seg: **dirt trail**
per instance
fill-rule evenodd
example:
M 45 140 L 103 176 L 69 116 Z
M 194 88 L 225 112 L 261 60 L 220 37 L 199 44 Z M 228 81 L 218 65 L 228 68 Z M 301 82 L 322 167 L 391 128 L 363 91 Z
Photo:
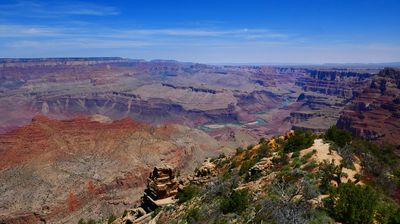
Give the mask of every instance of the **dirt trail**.
M 341 162 L 343 158 L 339 155 L 337 151 L 331 150 L 329 150 L 330 145 L 328 143 L 324 143 L 322 139 L 316 139 L 311 147 L 307 149 L 301 151 L 300 155 L 303 156 L 308 153 L 313 151 L 315 148 L 316 152 L 310 159 L 314 159 L 317 163 L 320 163 L 324 161 L 324 160 L 331 161 L 333 160 L 336 165 L 340 165 Z M 343 177 L 341 178 L 342 182 L 347 182 L 348 180 L 355 181 L 355 180 L 354 176 L 361 171 L 361 167 L 359 163 L 357 162 L 358 160 L 357 159 L 355 163 L 354 161 L 355 170 L 349 169 L 347 168 L 343 168 L 343 172 L 347 174 L 349 176 L 347 177 Z

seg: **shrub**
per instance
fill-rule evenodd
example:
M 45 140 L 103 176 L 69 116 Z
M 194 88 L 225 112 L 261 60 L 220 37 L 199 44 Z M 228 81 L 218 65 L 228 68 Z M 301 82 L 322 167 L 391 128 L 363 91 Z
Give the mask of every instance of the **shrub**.
M 161 211 L 162 210 L 161 207 L 157 207 L 153 212 L 152 214 L 152 218 L 156 217 Z
M 191 208 L 193 209 L 189 209 L 186 214 L 186 221 L 189 223 L 197 223 L 200 219 L 201 218 L 200 211 L 198 208 Z
M 107 223 L 110 224 L 118 218 L 113 214 L 111 214 L 108 218 Z
M 329 197 L 325 201 L 325 205 L 329 212 L 335 220 L 343 223 L 362 224 L 372 223 L 377 206 L 378 198 L 374 190 L 368 185 L 364 186 L 356 185 L 352 182 L 340 184 L 338 188 L 331 192 Z
M 354 163 L 353 160 L 353 149 L 351 145 L 346 145 L 343 147 L 338 148 L 338 152 L 341 156 L 343 158 L 341 162 L 341 163 L 343 166 L 343 167 L 351 169 L 355 169 Z
M 341 178 L 344 174 L 342 171 L 342 167 L 340 166 L 335 165 L 334 161 L 329 162 L 325 160 L 320 164 L 318 174 L 320 178 L 320 187 L 322 191 L 323 192 L 324 192 L 330 188 L 332 180 L 336 181 L 337 185 L 341 183 Z
M 282 150 L 278 152 L 278 156 L 274 156 L 272 159 L 272 162 L 276 167 L 277 165 L 284 166 L 286 165 L 289 164 L 289 158 L 288 154 L 283 152 L 283 150 Z
M 241 189 L 243 190 L 233 191 L 230 197 L 225 198 L 224 197 L 220 203 L 220 210 L 221 210 L 223 214 L 232 213 L 237 213 L 239 214 L 244 211 L 248 207 L 249 201 L 249 193 L 247 189 Z
M 393 174 L 395 183 L 399 186 L 400 186 L 400 167 L 396 167 L 398 168 L 394 169 Z
M 311 131 L 304 131 L 296 130 L 294 136 L 290 137 L 284 147 L 284 152 L 295 152 L 309 147 L 313 144 L 315 137 Z
M 197 187 L 193 185 L 190 185 L 185 187 L 180 191 L 178 191 L 177 195 L 178 201 L 179 203 L 183 203 L 190 200 L 197 195 L 199 191 L 198 187 Z
M 292 158 L 296 158 L 300 156 L 300 151 L 297 151 L 293 152 L 293 153 L 291 157 Z
M 249 174 L 248 173 L 249 169 L 255 165 L 256 164 L 256 160 L 252 159 L 248 160 L 247 160 L 243 162 L 241 166 L 239 171 L 239 175 Z
M 378 223 L 387 224 L 391 224 L 400 223 L 400 210 L 399 206 L 389 201 L 381 201 L 378 206 L 376 217 L 376 221 L 377 219 Z
M 328 140 L 335 142 L 338 146 L 343 147 L 351 142 L 352 138 L 352 137 L 351 133 L 346 130 L 340 129 L 335 126 L 332 126 L 326 131 L 325 135 L 325 139 Z
M 260 147 L 257 152 L 257 159 L 259 160 L 269 155 L 270 151 L 270 149 L 268 145 L 266 144 L 261 144 Z
M 316 161 L 314 160 L 312 160 L 303 167 L 304 170 L 310 171 L 316 168 L 317 166 L 318 168 L 318 165 Z
M 243 152 L 245 150 L 241 147 L 237 147 L 239 148 L 236 148 L 236 155 L 237 155 Z
M 96 224 L 96 221 L 92 219 L 89 219 L 86 224 Z
M 229 167 L 229 169 L 232 169 L 237 167 L 238 166 L 237 161 L 233 159 L 230 164 Z
M 320 223 L 329 224 L 335 224 L 335 221 L 324 212 L 322 211 L 317 211 L 312 215 L 312 219 L 310 220 L 309 224 L 322 224 Z
M 219 154 L 218 159 L 226 158 L 226 156 L 223 152 Z
M 385 164 L 386 165 L 392 166 L 396 164 L 399 160 L 399 156 L 394 152 L 396 148 L 392 145 L 378 145 L 364 140 L 356 139 L 352 144 L 352 145 L 354 149 L 358 154 L 362 154 L 369 153 L 380 162 Z
M 308 163 L 307 162 L 315 153 L 316 152 L 312 151 L 310 152 L 309 152 L 302 157 L 301 158 L 300 160 L 302 164 Z
M 293 159 L 292 163 L 292 167 L 295 168 L 300 168 L 302 164 L 300 159 L 298 157 L 294 159 Z

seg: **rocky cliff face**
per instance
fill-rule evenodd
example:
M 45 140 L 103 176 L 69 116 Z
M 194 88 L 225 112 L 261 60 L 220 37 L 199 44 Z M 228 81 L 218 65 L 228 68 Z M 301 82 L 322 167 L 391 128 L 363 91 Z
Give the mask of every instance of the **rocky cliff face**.
M 365 80 L 371 77 L 372 75 L 368 73 L 348 72 L 344 71 L 328 71 L 310 70 L 306 70 L 307 76 L 300 78 L 296 81 L 296 85 L 302 86 L 304 91 L 316 92 L 328 95 L 332 95 L 344 98 L 351 98 L 357 96 L 360 92 L 365 84 Z
M 192 127 L 213 124 L 241 124 L 234 127 L 241 131 L 251 130 L 252 134 L 278 133 L 274 124 L 267 126 L 257 125 L 257 120 L 268 118 L 270 111 L 283 107 L 297 99 L 299 88 L 293 84 L 302 72 L 297 69 L 283 69 L 261 66 L 215 66 L 169 61 L 147 61 L 118 58 L 59 58 L 57 59 L 6 59 L 0 60 L 0 111 L 0 132 L 5 132 L 28 123 L 37 114 L 43 114 L 49 117 L 65 119 L 77 116 L 99 114 L 107 116 L 113 120 L 127 117 L 148 123 L 154 124 L 177 123 Z M 248 123 L 255 123 L 256 125 L 244 126 Z
M 314 70 L 306 69 L 304 75 L 296 80 L 296 84 L 302 88 L 302 92 L 297 99 L 298 104 L 301 104 L 300 109 L 295 111 L 290 114 L 290 119 L 294 129 L 312 130 L 315 131 L 322 132 L 336 123 L 346 105 L 353 99 L 358 96 L 369 83 L 370 78 L 372 75 L 368 73 L 345 71 L 327 70 L 329 71 L 319 70 Z
M 55 120 L 42 116 L 33 117 L 32 123 L 8 133 L 0 135 L 0 180 L 2 184 L 0 188 L 0 222 L 11 223 L 34 223 L 38 220 L 54 223 L 72 223 L 84 218 L 107 216 L 115 211 L 128 206 L 138 200 L 145 186 L 146 179 L 151 168 L 163 164 L 169 165 L 174 168 L 184 169 L 182 175 L 191 170 L 207 156 L 218 154 L 219 145 L 215 140 L 201 131 L 177 125 L 169 125 L 153 126 L 127 119 L 112 121 L 106 117 L 97 115 L 93 117 L 82 117 L 69 120 Z
M 177 123 L 192 127 L 218 124 L 211 131 L 225 132 L 227 124 L 239 124 L 229 129 L 253 133 L 255 137 L 276 135 L 288 130 L 293 126 L 296 129 L 326 130 L 330 126 L 336 123 L 345 105 L 360 94 L 371 78 L 371 74 L 362 70 L 348 69 L 324 69 L 280 68 L 264 66 L 216 66 L 170 61 L 148 61 L 117 58 L 55 58 L 51 59 L 0 59 L 0 113 L 5 116 L 0 117 L 0 132 L 5 132 L 28 123 L 37 113 L 56 118 L 70 118 L 80 115 L 102 114 L 114 120 L 127 117 L 153 124 Z
M 351 105 L 347 107 L 337 123 L 339 127 L 348 129 L 357 136 L 367 139 L 391 144 L 400 145 L 399 137 L 400 131 L 400 70 L 388 68 L 382 71 L 373 78 L 370 84 L 354 101 Z

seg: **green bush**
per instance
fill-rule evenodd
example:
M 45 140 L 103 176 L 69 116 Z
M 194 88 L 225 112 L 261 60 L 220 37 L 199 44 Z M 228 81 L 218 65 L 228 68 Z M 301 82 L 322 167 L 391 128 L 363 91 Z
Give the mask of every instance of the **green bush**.
M 288 153 L 289 152 L 295 152 L 303 149 L 308 148 L 313 145 L 313 144 L 315 137 L 311 131 L 304 131 L 296 130 L 294 136 L 290 137 L 284 147 L 284 152 Z
M 316 152 L 312 151 L 310 152 L 309 152 L 302 157 L 301 158 L 300 160 L 302 164 L 304 164 L 308 162 L 308 161 L 315 153 Z
M 317 166 L 318 168 L 318 165 L 316 161 L 314 160 L 311 161 L 305 165 L 303 169 L 306 170 L 312 170 L 316 168 Z
M 182 190 L 178 191 L 177 195 L 178 201 L 179 203 L 183 203 L 190 200 L 197 195 L 199 191 L 198 187 L 197 187 L 193 185 L 191 185 L 184 187 Z
M 259 144 L 266 144 L 267 142 L 265 138 L 261 138 L 259 141 Z
M 379 222 L 377 223 L 388 224 L 395 224 L 400 223 L 400 210 L 399 206 L 392 202 L 383 200 L 379 203 L 376 215 L 376 220 Z
M 358 139 L 354 141 L 353 140 L 352 145 L 354 149 L 358 154 L 362 154 L 369 153 L 380 162 L 385 164 L 386 165 L 392 166 L 399 162 L 399 157 L 395 152 L 395 147 L 392 145 L 378 145 L 371 142 L 366 141 L 364 140 Z
M 320 223 L 327 224 L 335 224 L 335 221 L 325 213 L 321 211 L 317 211 L 319 212 L 315 212 L 312 216 L 312 218 L 309 223 L 310 224 L 322 224 Z
M 393 172 L 394 180 L 397 185 L 400 186 L 400 167 L 398 167 L 394 169 Z
M 326 131 L 325 135 L 325 139 L 328 140 L 335 142 L 338 146 L 343 147 L 351 142 L 352 138 L 352 137 L 351 133 L 346 130 L 340 129 L 335 126 L 332 126 Z
M 270 149 L 268 145 L 266 144 L 261 144 L 257 152 L 257 159 L 260 160 L 265 157 L 269 155 L 270 153 Z
M 287 153 L 286 153 L 282 150 L 281 150 L 278 152 L 278 156 L 274 156 L 272 159 L 272 163 L 277 167 L 284 166 L 288 164 L 289 164 L 289 157 Z
M 89 219 L 87 223 L 88 224 L 96 224 L 96 221 L 92 219 Z
M 243 190 L 233 191 L 230 197 L 225 198 L 224 197 L 220 203 L 220 210 L 221 210 L 223 214 L 231 213 L 235 213 L 239 214 L 246 210 L 248 206 L 249 202 L 249 193 L 247 189 L 241 189 Z
M 299 157 L 297 157 L 293 159 L 292 163 L 292 167 L 295 168 L 300 168 L 302 164 L 301 159 L 300 161 Z
M 336 221 L 344 223 L 359 224 L 367 224 L 373 222 L 374 215 L 377 209 L 377 205 L 378 199 L 377 195 L 373 189 L 369 185 L 361 186 L 351 182 L 340 184 L 338 188 L 331 192 L 329 197 L 325 201 L 325 205 L 331 215 Z
M 189 209 L 186 214 L 186 220 L 189 224 L 192 223 L 196 223 L 201 219 L 200 210 L 197 208 L 191 208 L 193 209 Z
M 236 155 L 237 155 L 243 152 L 245 150 L 241 147 L 237 147 L 239 148 L 236 148 Z
M 91 219 L 90 219 L 86 222 L 85 220 L 81 218 L 78 222 L 78 224 L 93 224 L 100 223 L 100 221 L 98 222 L 95 221 L 97 220 Z
M 253 159 L 249 159 L 251 160 L 247 160 L 243 162 L 241 166 L 239 171 L 239 175 L 244 175 L 248 173 L 249 169 L 255 165 L 257 161 Z
M 352 146 L 350 145 L 346 145 L 343 147 L 341 147 L 337 149 L 338 152 L 342 158 L 341 165 L 342 163 L 343 167 L 351 169 L 355 169 L 354 162 L 353 163 L 354 150 Z
M 297 151 L 293 152 L 293 153 L 291 157 L 292 158 L 296 158 L 300 156 L 300 151 Z
M 226 158 L 225 152 L 224 154 L 223 152 L 219 154 L 218 159 Z
M 113 214 L 111 214 L 108 218 L 107 223 L 110 224 L 118 218 Z
M 331 181 L 333 180 L 338 184 L 342 183 L 341 182 L 341 178 L 344 174 L 342 171 L 342 166 L 339 166 L 335 165 L 334 161 L 329 162 L 325 160 L 320 164 L 319 168 L 318 175 L 320 179 L 320 187 L 322 192 L 326 192 L 330 187 L 331 185 Z

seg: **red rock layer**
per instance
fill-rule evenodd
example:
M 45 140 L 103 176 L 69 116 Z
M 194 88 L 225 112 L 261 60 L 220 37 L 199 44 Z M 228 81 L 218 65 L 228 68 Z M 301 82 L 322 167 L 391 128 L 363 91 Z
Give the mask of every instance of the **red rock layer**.
M 337 124 L 339 127 L 348 129 L 357 136 L 367 139 L 400 146 L 400 143 L 400 72 L 399 70 L 389 69 L 385 69 L 378 74 L 372 81 L 370 86 L 363 91 L 354 101 L 352 105 L 346 109 Z

